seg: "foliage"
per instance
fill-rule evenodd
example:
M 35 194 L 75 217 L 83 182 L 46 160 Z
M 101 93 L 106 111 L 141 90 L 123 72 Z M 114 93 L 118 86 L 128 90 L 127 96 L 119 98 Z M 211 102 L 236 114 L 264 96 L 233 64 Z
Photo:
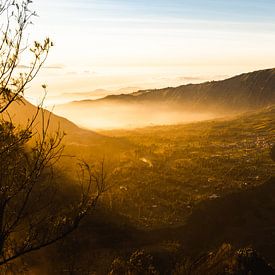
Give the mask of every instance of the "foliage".
M 16 1 L 5 0 L 0 2 L 1 35 L 0 40 L 0 113 L 2 117 L 0 124 L 0 232 L 0 259 L 1 273 L 13 261 L 30 252 L 35 251 L 54 243 L 63 238 L 76 229 L 81 221 L 95 206 L 100 196 L 105 190 L 106 177 L 103 163 L 99 174 L 93 175 L 93 167 L 84 161 L 80 161 L 79 185 L 75 188 L 75 194 L 70 200 L 66 200 L 55 179 L 57 172 L 56 163 L 62 158 L 64 147 L 62 143 L 64 134 L 59 128 L 54 132 L 49 132 L 51 115 L 45 116 L 46 111 L 39 106 L 34 116 L 29 118 L 28 125 L 24 128 L 15 125 L 9 115 L 9 108 L 11 104 L 23 102 L 24 91 L 28 84 L 34 79 L 46 60 L 50 49 L 53 44 L 48 37 L 41 43 L 35 41 L 33 47 L 29 47 L 26 38 L 26 30 L 35 14 L 30 8 L 31 0 Z M 26 52 L 30 53 L 31 60 L 29 66 L 19 64 Z M 36 127 L 37 123 L 41 125 L 38 131 Z M 25 73 L 19 71 L 23 66 Z M 46 85 L 42 85 L 42 89 L 46 89 Z
M 125 274 L 130 275 L 142 275 L 140 274 L 149 275 L 155 275 L 159 274 L 155 268 L 153 264 L 153 259 L 151 255 L 147 254 L 142 250 L 137 250 L 131 254 L 130 258 L 126 261 L 121 258 L 116 258 L 113 262 L 111 268 L 110 275 L 121 275 Z
M 185 260 L 183 264 L 178 264 L 176 268 L 173 273 L 175 275 L 197 275 L 201 274 L 218 275 L 216 274 L 225 275 L 248 275 L 246 274 L 256 275 L 260 274 L 265 275 L 271 275 L 275 274 L 275 270 L 269 265 L 265 261 L 256 251 L 251 248 L 244 248 L 236 250 L 229 244 L 224 244 L 215 251 L 202 256 L 194 261 L 189 260 Z
M 98 177 L 93 178 L 91 169 L 88 164 L 81 162 L 81 169 L 80 184 L 77 194 L 73 200 L 66 203 L 58 201 L 57 197 L 61 195 L 55 182 L 54 177 L 55 169 L 54 164 L 61 156 L 63 148 L 61 145 L 62 135 L 58 132 L 50 137 L 46 136 L 47 128 L 43 131 L 42 137 L 37 139 L 35 145 L 31 147 L 27 146 L 27 143 L 31 137 L 31 132 L 19 131 L 9 122 L 3 122 L 0 126 L 1 133 L 0 162 L 0 173 L 1 177 L 0 190 L 1 201 L 0 206 L 0 265 L 7 263 L 27 253 L 44 247 L 57 241 L 76 229 L 81 219 L 87 215 L 90 210 L 94 207 L 101 193 L 105 191 L 105 182 L 103 177 L 99 183 Z
M 2 0 L 0 3 L 0 23 L 1 28 L 0 47 L 0 113 L 4 113 L 14 101 L 19 100 L 28 84 L 34 79 L 46 60 L 51 46 L 53 46 L 53 44 L 48 37 L 42 43 L 35 41 L 33 46 L 29 47 L 25 37 L 25 32 L 27 28 L 32 22 L 32 18 L 38 15 L 30 9 L 31 0 L 16 1 L 6 0 Z M 19 63 L 23 56 L 27 51 L 31 55 L 27 55 L 31 60 L 29 65 L 23 65 Z M 25 71 L 24 73 L 18 71 L 21 65 L 24 67 Z
M 271 149 L 270 154 L 272 160 L 275 161 L 275 145 L 273 145 Z

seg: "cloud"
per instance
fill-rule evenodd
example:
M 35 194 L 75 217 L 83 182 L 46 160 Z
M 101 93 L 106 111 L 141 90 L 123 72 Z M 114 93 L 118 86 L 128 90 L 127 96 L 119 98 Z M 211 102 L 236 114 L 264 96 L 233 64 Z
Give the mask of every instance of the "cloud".
M 65 75 L 78 75 L 78 72 L 74 71 L 69 71 L 65 73 L 67 74 Z
M 62 64 L 54 64 L 52 65 L 45 66 L 42 68 L 47 69 L 64 69 L 64 65 Z
M 29 66 L 25 65 L 18 65 L 17 68 L 22 69 L 26 69 L 31 68 Z
M 64 67 L 64 65 L 60 64 L 51 64 L 53 65 L 43 66 L 42 69 L 63 69 Z M 17 68 L 22 69 L 28 69 L 32 68 L 28 65 L 21 64 L 17 66 Z
M 180 76 L 182 77 L 178 77 L 177 80 L 182 81 L 196 81 L 203 80 L 206 78 L 202 76 Z
M 186 81 L 184 82 L 189 81 L 202 81 L 207 79 L 209 79 L 204 76 L 181 76 L 177 77 L 155 77 L 154 79 L 160 80 L 163 81 Z
M 229 76 L 225 74 L 224 75 L 220 74 L 222 75 L 216 75 L 202 76 L 204 75 L 198 76 L 185 76 L 177 77 L 176 80 L 181 81 L 188 81 L 192 82 L 203 81 L 207 81 L 220 80 L 227 79 Z

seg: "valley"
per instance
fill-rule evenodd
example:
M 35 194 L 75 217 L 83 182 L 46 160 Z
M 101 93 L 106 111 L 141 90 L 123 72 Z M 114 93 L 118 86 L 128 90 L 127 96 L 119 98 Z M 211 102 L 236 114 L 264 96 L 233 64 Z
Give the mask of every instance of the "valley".
M 75 152 L 93 162 L 104 158 L 108 172 L 109 189 L 102 198 L 98 211 L 93 218 L 87 220 L 84 226 L 80 228 L 74 241 L 69 239 L 67 245 L 74 243 L 83 243 L 83 249 L 77 252 L 77 257 L 85 261 L 78 264 L 83 268 L 92 260 L 96 272 L 104 274 L 108 271 L 99 265 L 103 259 L 110 265 L 114 255 L 124 257 L 136 249 L 141 249 L 152 255 L 156 261 L 156 266 L 160 268 L 162 274 L 169 274 L 177 261 L 190 256 L 193 262 L 201 254 L 215 251 L 225 243 L 229 243 L 237 249 L 250 246 L 256 249 L 271 263 L 275 264 L 273 252 L 274 246 L 272 234 L 274 226 L 273 213 L 275 203 L 272 195 L 274 187 L 274 171 L 275 165 L 270 156 L 270 149 L 274 143 L 275 126 L 274 124 L 275 110 L 273 106 L 258 111 L 250 112 L 231 119 L 213 120 L 182 125 L 148 127 L 132 130 L 121 130 L 103 131 L 98 134 L 109 138 L 105 145 L 97 144 L 90 139 L 83 148 L 69 143 L 66 147 L 67 152 Z M 84 256 L 86 250 L 92 247 L 99 258 L 95 260 Z
M 69 119 L 79 125 L 87 129 L 102 129 L 137 128 L 149 126 L 179 124 L 212 119 L 215 118 L 225 118 L 246 112 L 274 105 L 275 103 L 274 87 L 275 83 L 275 69 L 267 69 L 239 75 L 225 80 L 208 82 L 196 84 L 183 85 L 175 88 L 169 87 L 161 89 L 149 90 L 141 90 L 130 94 L 122 93 L 119 95 L 110 95 L 97 100 L 87 99 L 79 101 L 73 101 L 69 103 L 55 106 L 54 112 Z

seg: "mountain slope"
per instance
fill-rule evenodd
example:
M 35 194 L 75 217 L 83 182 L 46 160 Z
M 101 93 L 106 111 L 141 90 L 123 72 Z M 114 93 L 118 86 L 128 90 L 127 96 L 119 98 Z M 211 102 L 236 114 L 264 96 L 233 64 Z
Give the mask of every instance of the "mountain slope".
M 232 109 L 251 109 L 269 106 L 275 103 L 275 69 L 268 69 L 244 74 L 221 81 L 215 81 L 198 84 L 193 84 L 185 85 L 174 88 L 169 88 L 141 91 L 129 95 L 109 96 L 100 101 L 129 101 L 133 102 L 142 101 L 148 101 L 174 103 L 179 103 L 192 108 L 204 108 L 212 106 L 220 106 Z
M 275 69 L 269 69 L 240 75 L 221 81 L 215 81 L 198 84 L 191 84 L 173 88 L 140 91 L 131 94 L 111 95 L 101 99 L 95 100 L 91 100 L 75 101 L 68 104 L 60 105 L 56 106 L 55 112 L 68 118 L 78 124 L 91 129 L 104 128 L 111 128 L 142 127 L 152 125 L 166 125 L 206 120 L 244 112 L 258 110 L 275 104 Z
M 45 125 L 50 118 L 50 123 L 48 129 L 50 133 L 54 132 L 58 130 L 63 131 L 68 135 L 69 139 L 73 136 L 76 138 L 76 136 L 87 136 L 91 138 L 98 138 L 102 136 L 92 131 L 86 130 L 79 127 L 77 125 L 65 118 L 54 114 L 44 109 L 43 111 L 44 115 Z M 23 128 L 36 116 L 37 111 L 37 107 L 33 105 L 23 98 L 22 97 L 21 102 L 13 102 L 9 107 L 7 112 L 2 116 L 6 119 L 11 120 L 14 124 L 19 126 Z M 38 131 L 42 131 L 42 111 L 40 111 L 37 116 L 35 120 L 34 126 L 34 130 Z

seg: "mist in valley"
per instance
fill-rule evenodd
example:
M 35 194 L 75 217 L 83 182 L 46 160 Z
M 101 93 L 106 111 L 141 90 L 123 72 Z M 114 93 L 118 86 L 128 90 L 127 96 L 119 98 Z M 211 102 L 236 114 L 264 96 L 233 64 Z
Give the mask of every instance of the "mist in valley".
M 148 104 L 144 103 L 134 104 L 112 103 L 103 103 L 85 106 L 82 102 L 78 107 L 76 102 L 73 106 L 54 106 L 54 113 L 67 118 L 83 128 L 94 130 L 99 129 L 129 129 L 138 128 L 156 125 L 167 125 L 187 123 L 212 119 L 217 117 L 220 115 L 207 112 L 197 112 L 185 111 L 177 105 L 165 104 Z

